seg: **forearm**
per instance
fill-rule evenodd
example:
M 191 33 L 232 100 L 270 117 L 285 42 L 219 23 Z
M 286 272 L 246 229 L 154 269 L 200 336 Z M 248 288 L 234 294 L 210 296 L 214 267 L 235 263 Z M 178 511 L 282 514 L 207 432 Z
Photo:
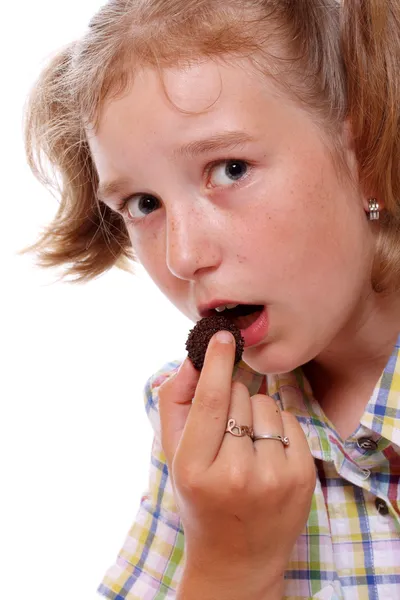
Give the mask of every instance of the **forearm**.
M 250 575 L 247 577 L 226 576 L 221 573 L 220 577 L 213 575 L 211 578 L 208 573 L 203 573 L 187 568 L 184 571 L 183 577 L 178 588 L 176 600 L 282 600 L 283 596 L 283 578 L 276 581 L 258 581 L 255 577 Z

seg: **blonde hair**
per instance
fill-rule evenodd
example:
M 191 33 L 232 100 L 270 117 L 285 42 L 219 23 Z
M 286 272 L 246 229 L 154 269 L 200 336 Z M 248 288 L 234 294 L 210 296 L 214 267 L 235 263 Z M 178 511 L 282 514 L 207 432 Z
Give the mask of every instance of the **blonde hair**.
M 28 162 L 37 178 L 57 192 L 61 199 L 56 217 L 37 242 L 23 251 L 36 251 L 40 265 L 46 267 L 63 266 L 65 275 L 72 275 L 75 281 L 90 280 L 115 265 L 128 271 L 135 256 L 122 218 L 96 199 L 98 178 L 86 139 L 85 128 L 89 123 L 96 125 L 104 102 L 127 91 L 138 68 L 145 66 L 160 68 L 202 58 L 224 59 L 235 56 L 250 58 L 289 89 L 333 137 L 347 118 L 351 122 L 359 168 L 360 180 L 364 190 L 385 202 L 372 277 L 374 288 L 378 291 L 400 287 L 400 149 L 399 128 L 400 106 L 400 2 L 387 0 L 223 0 L 110 0 L 93 18 L 85 35 L 59 52 L 41 74 L 29 98 L 26 114 L 26 149 Z

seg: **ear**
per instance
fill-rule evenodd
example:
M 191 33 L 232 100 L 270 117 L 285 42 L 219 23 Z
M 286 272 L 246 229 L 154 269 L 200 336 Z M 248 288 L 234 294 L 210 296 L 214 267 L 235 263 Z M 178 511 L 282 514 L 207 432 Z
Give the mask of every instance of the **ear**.
M 384 203 L 382 199 L 378 198 L 376 191 L 366 186 L 364 186 L 360 180 L 359 166 L 357 158 L 356 146 L 354 138 L 352 125 L 350 119 L 346 119 L 343 124 L 341 139 L 343 151 L 343 155 L 346 165 L 353 180 L 360 188 L 363 207 L 366 213 L 370 213 L 370 200 L 375 200 L 379 205 L 379 210 L 384 209 Z
M 350 171 L 351 175 L 354 177 L 354 181 L 358 181 L 359 169 L 356 153 L 356 145 L 354 139 L 353 130 L 352 125 L 350 119 L 346 119 L 342 124 L 341 139 L 340 139 L 344 154 L 344 158 L 346 162 L 347 167 Z

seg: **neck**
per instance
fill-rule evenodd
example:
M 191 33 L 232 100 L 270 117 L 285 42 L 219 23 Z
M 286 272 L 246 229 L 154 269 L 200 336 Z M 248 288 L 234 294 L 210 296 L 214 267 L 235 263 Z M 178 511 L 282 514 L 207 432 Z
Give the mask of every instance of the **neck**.
M 393 295 L 384 297 L 376 294 L 370 294 L 363 308 L 358 307 L 356 318 L 354 315 L 333 340 L 331 344 L 313 360 L 302 367 L 309 381 L 315 397 L 333 424 L 340 419 L 344 422 L 351 419 L 353 424 L 360 419 L 371 394 L 383 371 L 392 352 L 400 331 L 400 308 L 399 299 Z

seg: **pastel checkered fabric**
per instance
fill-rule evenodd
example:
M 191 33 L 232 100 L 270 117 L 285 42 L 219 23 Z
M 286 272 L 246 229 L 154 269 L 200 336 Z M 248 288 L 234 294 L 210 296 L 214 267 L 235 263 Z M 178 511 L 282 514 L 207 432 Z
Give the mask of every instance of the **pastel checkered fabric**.
M 293 551 L 286 574 L 285 600 L 400 600 L 400 594 L 400 343 L 400 338 L 374 391 L 356 432 L 343 442 L 313 397 L 308 383 L 299 369 L 291 373 L 267 378 L 268 393 L 286 410 L 296 415 L 306 435 L 316 464 L 318 477 L 308 522 Z M 152 450 L 148 491 L 142 498 L 139 510 L 115 564 L 109 568 L 97 591 L 109 600 L 171 600 L 176 597 L 176 589 L 182 576 L 184 559 L 184 534 L 175 503 L 165 457 L 160 444 L 160 421 L 158 409 L 158 387 L 179 368 L 179 360 L 167 364 L 148 381 L 145 390 L 145 407 L 155 433 Z M 252 396 L 260 389 L 263 377 L 241 362 L 234 371 L 233 379 L 243 381 Z

